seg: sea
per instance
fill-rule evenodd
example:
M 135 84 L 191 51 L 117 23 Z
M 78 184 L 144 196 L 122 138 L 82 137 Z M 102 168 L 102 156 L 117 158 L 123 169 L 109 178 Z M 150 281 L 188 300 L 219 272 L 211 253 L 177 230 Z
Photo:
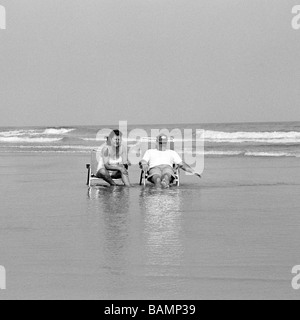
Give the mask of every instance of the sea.
M 134 138 L 133 132 L 140 128 L 146 137 L 155 137 L 154 131 L 168 129 L 171 133 L 192 131 L 192 136 L 182 134 L 181 141 L 185 152 L 204 152 L 190 142 L 204 139 L 205 167 L 201 178 L 180 173 L 180 186 L 173 186 L 169 189 L 157 189 L 150 184 L 139 186 L 140 176 L 139 166 L 134 164 L 128 169 L 132 188 L 117 187 L 111 188 L 102 181 L 94 181 L 91 189 L 86 185 L 87 177 L 86 165 L 91 159 L 91 150 L 99 148 L 105 141 L 105 133 L 119 126 L 97 126 L 25 127 L 0 128 L 0 263 L 7 271 L 7 290 L 0 290 L 0 300 L 13 299 L 21 300 L 52 299 L 152 300 L 239 299 L 300 299 L 300 292 L 292 287 L 294 266 L 300 265 L 299 247 L 300 239 L 300 197 L 300 122 L 278 123 L 140 125 L 128 125 L 129 135 L 123 134 L 131 150 L 144 140 L 140 137 Z M 180 135 L 176 139 L 175 149 L 179 147 Z
M 242 123 L 208 124 L 138 125 L 128 125 L 128 132 L 137 129 L 141 129 L 147 132 L 150 138 L 152 130 L 158 130 L 166 129 L 170 131 L 178 128 L 182 133 L 185 130 L 192 130 L 193 134 L 193 139 L 197 138 L 197 133 L 202 132 L 201 137 L 204 138 L 205 157 L 300 157 L 300 122 L 278 122 L 274 123 Z M 99 135 L 99 131 L 105 129 L 116 129 L 118 126 L 75 126 L 73 127 L 66 126 L 62 127 L 0 127 L 0 153 L 88 153 L 105 140 L 104 136 Z M 129 140 L 129 146 L 138 143 L 133 139 Z

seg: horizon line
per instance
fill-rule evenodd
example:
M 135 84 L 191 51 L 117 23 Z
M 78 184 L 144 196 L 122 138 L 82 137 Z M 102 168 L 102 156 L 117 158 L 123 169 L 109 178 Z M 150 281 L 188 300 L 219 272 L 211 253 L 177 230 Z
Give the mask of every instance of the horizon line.
M 300 123 L 300 120 L 296 121 L 295 120 L 291 121 L 260 121 L 238 122 L 202 122 L 196 123 L 198 122 L 192 123 L 187 122 L 183 123 L 168 123 L 156 124 L 152 123 L 148 124 L 144 123 L 139 123 L 129 124 L 129 126 L 168 126 L 173 125 L 171 126 L 178 125 L 182 126 L 187 125 L 218 125 L 222 124 L 224 125 L 229 124 L 227 125 L 238 124 L 262 124 L 295 123 Z M 24 125 L 26 126 L 16 125 L 0 126 L 2 128 L 14 128 L 18 127 L 27 128 L 60 128 L 83 127 L 98 127 L 96 126 L 102 127 L 106 126 L 110 127 L 114 127 L 117 125 L 115 124 L 93 124 L 89 125 L 81 124 L 76 124 L 72 125 L 68 124 L 69 125 Z M 128 121 L 126 120 L 118 120 L 121 121 Z

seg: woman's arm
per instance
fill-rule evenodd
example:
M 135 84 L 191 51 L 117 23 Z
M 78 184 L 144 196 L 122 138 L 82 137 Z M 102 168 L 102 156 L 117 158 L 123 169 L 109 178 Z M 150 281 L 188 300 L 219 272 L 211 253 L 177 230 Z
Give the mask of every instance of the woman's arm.
M 124 166 L 128 168 L 128 166 L 132 165 L 131 164 L 128 158 L 128 155 L 127 148 L 125 148 L 122 144 L 122 148 L 121 146 L 122 150 L 121 151 L 122 162 Z

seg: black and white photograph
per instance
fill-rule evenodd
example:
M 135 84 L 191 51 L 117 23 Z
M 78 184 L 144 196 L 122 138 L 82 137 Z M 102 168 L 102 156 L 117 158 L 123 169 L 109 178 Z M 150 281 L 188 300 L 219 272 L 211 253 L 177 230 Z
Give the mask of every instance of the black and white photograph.
M 4 0 L 0 0 L 0 300 L 98 300 L 104 303 L 99 315 L 124 317 L 187 316 L 199 317 L 199 300 L 300 300 L 300 58 L 300 0 Z

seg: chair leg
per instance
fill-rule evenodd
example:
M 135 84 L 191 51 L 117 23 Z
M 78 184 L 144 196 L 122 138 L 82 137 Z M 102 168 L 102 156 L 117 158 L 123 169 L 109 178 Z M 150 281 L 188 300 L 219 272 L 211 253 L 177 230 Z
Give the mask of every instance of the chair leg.
M 144 186 L 145 188 L 148 180 L 148 172 L 146 173 L 144 173 Z
M 140 186 L 141 186 L 143 182 L 143 177 L 144 173 L 145 172 L 141 171 L 140 180 Z
M 141 171 L 140 182 L 140 186 L 144 185 L 144 187 L 146 186 L 147 178 L 148 175 L 143 170 Z
M 89 175 L 90 177 L 89 171 L 90 169 L 88 165 L 87 164 L 87 169 L 88 171 L 87 176 L 87 180 L 86 185 L 89 186 Z
M 87 184 L 88 188 L 89 187 L 91 186 L 91 166 L 86 167 L 88 168 Z

